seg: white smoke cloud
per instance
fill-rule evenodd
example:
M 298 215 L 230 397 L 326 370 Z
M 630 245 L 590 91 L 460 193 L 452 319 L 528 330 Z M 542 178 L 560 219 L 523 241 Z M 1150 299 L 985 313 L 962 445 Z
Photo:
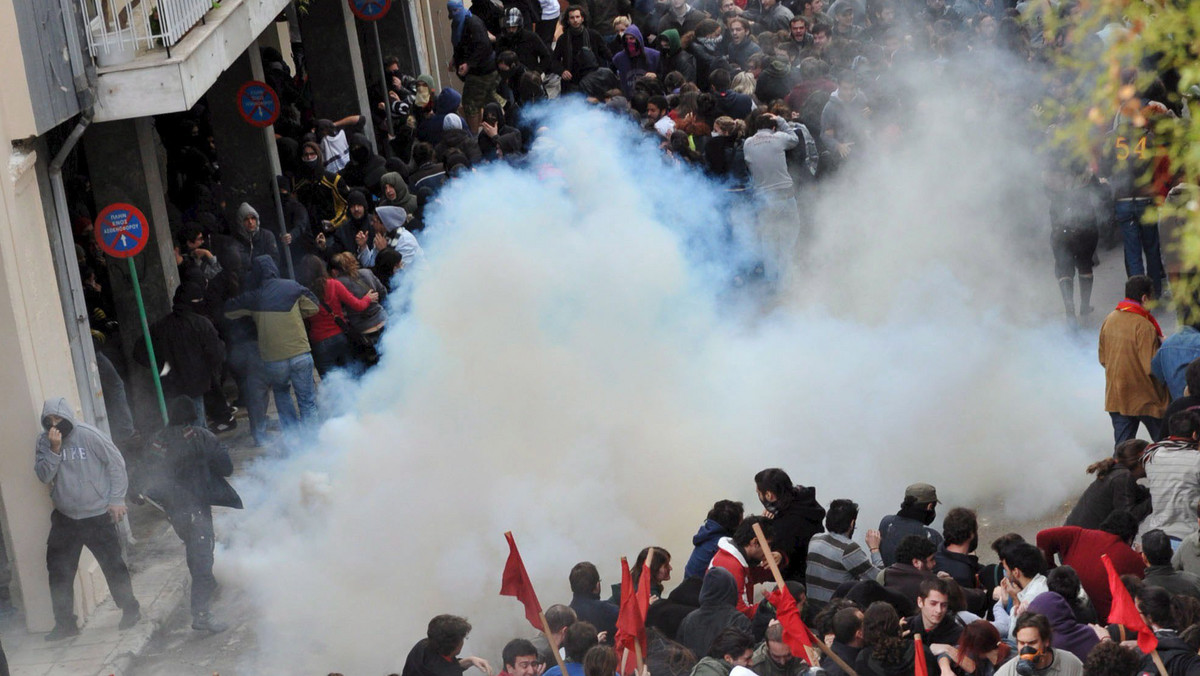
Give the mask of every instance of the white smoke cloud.
M 694 531 L 715 499 L 735 498 L 757 512 L 752 475 L 763 467 L 782 466 L 800 483 L 816 485 L 821 502 L 847 496 L 861 503 L 863 528 L 896 509 L 906 483 L 930 481 L 948 506 L 1004 500 L 1010 517 L 1043 514 L 1082 486 L 1082 465 L 1112 444 L 1101 404 L 1103 378 L 1090 343 L 1047 320 L 1059 316 L 1036 168 L 1004 113 L 945 93 L 921 110 L 924 122 L 894 149 L 869 160 L 854 182 L 822 185 L 814 233 L 802 243 L 793 284 L 768 303 L 748 307 L 726 289 L 731 270 L 745 255 L 725 234 L 729 211 L 720 190 L 695 174 L 666 164 L 628 125 L 583 104 L 560 105 L 545 120 L 546 138 L 526 169 L 491 167 L 454 182 L 428 230 L 429 266 L 412 279 L 407 315 L 392 314 L 383 362 L 356 387 L 325 388 L 326 399 L 343 414 L 324 425 L 311 449 L 264 463 L 241 484 L 248 510 L 229 521 L 233 544 L 218 557 L 219 573 L 247 589 L 260 615 L 258 673 L 396 673 L 431 617 L 443 612 L 466 615 L 476 626 L 466 650 L 494 660 L 506 639 L 532 633 L 516 600 L 497 596 L 506 549 L 502 533 L 513 529 L 544 606 L 568 600 L 567 572 L 579 560 L 593 560 L 607 583 L 618 581 L 618 558 L 651 544 L 671 550 L 680 577 Z M 735 212 L 732 229 L 743 233 L 751 219 Z

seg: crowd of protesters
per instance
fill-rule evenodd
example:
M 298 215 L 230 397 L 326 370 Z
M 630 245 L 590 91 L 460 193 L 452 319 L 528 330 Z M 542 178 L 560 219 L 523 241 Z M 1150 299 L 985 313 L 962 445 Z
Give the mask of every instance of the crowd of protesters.
M 1072 32 L 1073 2 L 1056 7 L 1064 26 L 1047 36 L 1038 7 L 993 0 L 840 0 L 825 8 L 823 0 L 591 0 L 582 6 L 530 0 L 450 1 L 453 85 L 437 90 L 432 76 L 402 72 L 398 58 L 388 58 L 370 110 L 336 120 L 315 119 L 301 50 L 295 51 L 296 74 L 277 50 L 262 50 L 266 79 L 280 95 L 282 115 L 274 126 L 282 174 L 273 178 L 278 204 L 228 204 L 207 108 L 155 118 L 167 155 L 167 192 L 179 277 L 171 312 L 150 327 L 156 364 L 144 343 L 123 350 L 104 258 L 93 242 L 88 181 L 76 177 L 69 190 L 85 291 L 116 448 L 153 470 L 174 446 L 191 448 L 190 477 L 208 482 L 232 471 L 215 435 L 235 429 L 237 408 L 245 408 L 254 445 L 271 442 L 270 399 L 284 430 L 300 430 L 318 420 L 317 375 L 371 368 L 405 270 L 423 265 L 424 216 L 445 186 L 488 162 L 522 163 L 537 134 L 522 112 L 535 103 L 573 95 L 637 123 L 669 161 L 694 166 L 726 189 L 755 195 L 763 262 L 756 274 L 775 276 L 795 252 L 821 183 L 885 152 L 921 121 L 921 89 L 906 86 L 900 73 L 912 68 L 1028 113 L 1031 133 L 1045 135 L 1033 104 L 1070 89 L 1069 76 L 1047 77 L 1058 53 L 1102 40 Z M 1123 75 L 1129 84 L 1092 161 L 1052 159 L 1046 172 L 1054 266 L 1068 317 L 1090 315 L 1094 253 L 1101 240 L 1120 238 L 1125 248 L 1127 295 L 1101 329 L 1100 358 L 1109 379 L 1105 400 L 1118 444 L 1114 457 L 1088 469 L 1098 475 L 1064 528 L 1042 531 L 1032 543 L 1013 533 L 992 543 L 998 563 L 979 565 L 975 513 L 954 508 L 935 531 L 936 491 L 924 483 L 908 487 L 901 509 L 856 544 L 857 504 L 842 498 L 820 506 L 812 488 L 796 487 L 782 470 L 765 470 L 756 480 L 767 514 L 744 518 L 740 503 L 719 501 L 700 530 L 681 585 L 664 594 L 672 570 L 666 550 L 655 550 L 649 665 L 653 676 L 725 676 L 743 666 L 762 676 L 787 676 L 801 671 L 755 587 L 765 579 L 752 524 L 766 529 L 792 594 L 818 635 L 861 674 L 911 673 L 915 650 L 911 634 L 924 634 L 929 667 L 947 673 L 1134 674 L 1147 665 L 1122 627 L 1104 624 L 1111 597 L 1096 557 L 1103 550 L 1117 564 L 1171 674 L 1200 673 L 1200 585 L 1196 526 L 1200 473 L 1197 450 L 1200 334 L 1191 324 L 1166 341 L 1147 305 L 1166 294 L 1180 267 L 1163 259 L 1158 223 L 1143 220 L 1151 204 L 1191 194 L 1170 174 L 1150 120 L 1187 114 L 1186 102 L 1171 90 L 1179 77 L 1144 64 Z M 616 658 L 605 645 L 618 611 L 601 598 L 597 568 L 584 562 L 571 571 L 572 603 L 546 612 L 572 676 L 609 676 Z M 113 479 L 111 500 L 62 517 L 63 557 L 52 564 L 59 638 L 77 633 L 66 590 L 82 542 L 105 550 L 129 624 L 139 615 L 101 519 L 119 519 L 127 487 Z M 210 506 L 238 502 L 210 485 L 168 511 L 196 527 L 176 529 L 188 544 L 197 628 L 220 630 L 208 614 L 212 543 Z M 454 660 L 470 627 L 462 618 L 439 616 L 410 656 L 404 676 L 458 673 L 485 660 Z M 172 424 L 151 440 L 142 439 L 124 392 L 132 368 L 123 355 L 161 372 Z M 64 404 L 49 405 L 39 446 L 39 475 L 50 482 L 78 449 L 68 435 L 80 433 Z M 507 646 L 502 660 L 508 676 L 532 676 L 553 663 L 547 644 L 517 640 Z M 276 230 L 264 228 L 260 212 L 283 214 Z M 135 477 L 139 495 L 153 495 L 153 478 Z M 1143 423 L 1155 444 L 1131 439 Z
M 1187 452 L 1199 458 L 1200 412 L 1182 411 L 1170 420 L 1185 441 L 1151 444 L 1136 439 L 1123 443 L 1115 454 L 1086 468 L 1096 476 L 1063 525 L 1030 534 L 1008 533 L 995 539 L 982 563 L 977 512 L 960 506 L 948 510 L 935 530 L 940 503 L 935 486 L 923 483 L 908 485 L 896 513 L 885 516 L 859 539 L 859 505 L 842 497 L 821 505 L 814 488 L 795 484 L 783 468 L 764 469 L 753 478 L 764 512 L 747 516 L 741 502 L 717 500 L 692 539 L 694 547 L 675 587 L 672 553 L 661 547 L 643 548 L 631 570 L 634 586 L 650 585 L 644 674 L 655 676 L 790 676 L 855 673 L 865 676 L 1030 674 L 1108 676 L 1200 674 L 1200 505 L 1191 494 L 1188 513 L 1179 513 L 1173 501 L 1158 502 L 1155 462 L 1166 452 Z M 547 635 L 515 638 L 505 645 L 500 661 L 507 676 L 560 676 L 559 660 L 573 676 L 608 676 L 629 671 L 636 657 L 614 651 L 622 593 L 618 584 L 607 599 L 597 566 L 584 560 L 569 570 L 570 602 L 545 609 Z M 459 656 L 472 625 L 462 616 L 438 615 L 408 655 L 400 676 L 455 676 L 472 667 L 494 673 L 487 659 Z M 828 650 L 805 657 L 786 637 L 766 588 L 774 586 L 768 555 L 774 561 L 805 623 Z M 1157 646 L 1139 648 L 1138 631 Z M 1149 473 L 1149 492 L 1136 482 Z

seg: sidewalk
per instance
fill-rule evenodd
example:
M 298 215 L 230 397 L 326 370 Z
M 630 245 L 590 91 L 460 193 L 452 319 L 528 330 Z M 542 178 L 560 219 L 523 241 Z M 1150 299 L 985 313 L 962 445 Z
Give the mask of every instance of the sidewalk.
M 141 605 L 142 619 L 137 625 L 123 632 L 116 629 L 122 614 L 110 597 L 100 604 L 82 627 L 79 636 L 51 643 L 45 642 L 43 633 L 31 634 L 25 629 L 23 616 L 15 616 L 0 622 L 0 633 L 12 676 L 122 676 L 128 673 L 135 658 L 145 651 L 157 634 L 163 630 L 176 610 L 187 604 L 190 579 L 184 556 L 184 547 L 163 514 L 152 505 L 129 505 L 130 524 L 137 544 L 130 546 L 127 552 L 134 593 Z M 220 437 L 229 447 L 235 463 L 235 476 L 242 465 L 263 450 L 251 448 L 247 420 L 241 412 L 237 430 Z

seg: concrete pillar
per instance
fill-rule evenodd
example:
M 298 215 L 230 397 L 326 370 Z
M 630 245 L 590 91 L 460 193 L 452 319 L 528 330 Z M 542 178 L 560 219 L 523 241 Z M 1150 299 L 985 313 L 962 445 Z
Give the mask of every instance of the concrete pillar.
M 0 408 L 0 427 L 6 434 L 6 443 L 0 446 L 0 501 L 3 505 L 3 527 L 12 564 L 14 600 L 24 609 L 29 631 L 49 631 L 53 623 L 45 561 L 45 545 L 52 507 L 46 487 L 33 474 L 34 443 L 41 430 L 39 422 L 43 399 L 63 395 L 78 409 L 78 399 L 70 348 L 65 328 L 35 168 L 38 159 L 35 153 L 18 154 L 0 130 L 0 163 L 10 169 L 0 175 L 0 349 L 5 356 L 5 367 L 0 370 L 0 390 L 6 394 L 5 405 Z M 98 590 L 89 582 L 98 569 L 88 554 L 81 564 L 85 595 L 107 592 L 102 580 Z
M 356 22 L 347 2 L 312 3 L 307 14 L 301 14 L 300 21 L 305 59 L 313 94 L 316 117 L 335 120 L 351 115 L 369 115 L 370 102 L 368 97 L 362 55 Z M 373 125 L 368 123 L 365 131 L 374 142 Z
M 149 117 L 94 124 L 83 138 L 96 206 L 100 209 L 113 202 L 127 202 L 141 208 L 152 225 L 147 246 L 134 258 L 148 319 L 151 325 L 170 311 L 172 295 L 179 282 L 174 256 L 174 239 L 169 225 L 164 176 L 159 154 L 160 142 Z M 144 431 L 153 429 L 162 423 L 149 370 L 135 365 L 132 359 L 133 346 L 143 336 L 128 264 L 125 259 L 107 258 L 107 268 L 121 331 L 122 347 L 130 368 L 127 386 L 136 425 Z
M 249 124 L 239 114 L 236 97 L 237 91 L 246 81 L 262 79 L 261 68 L 257 77 L 251 70 L 251 51 L 257 51 L 257 46 L 252 42 L 250 48 L 236 59 L 233 63 L 217 80 L 207 94 L 216 149 L 222 172 L 222 185 L 224 189 L 229 221 L 236 224 L 236 210 L 242 202 L 247 202 L 259 212 L 261 225 L 271 232 L 278 232 L 278 220 L 273 203 L 274 197 L 271 179 L 274 174 L 268 155 L 275 153 L 274 141 L 268 146 L 262 129 Z M 261 59 L 256 52 L 252 58 Z

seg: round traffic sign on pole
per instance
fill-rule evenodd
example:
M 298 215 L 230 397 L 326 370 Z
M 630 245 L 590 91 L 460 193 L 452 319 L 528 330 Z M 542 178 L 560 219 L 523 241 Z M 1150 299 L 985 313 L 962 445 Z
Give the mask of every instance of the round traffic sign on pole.
M 360 19 L 367 21 L 376 21 L 384 17 L 388 12 L 392 4 L 392 0 L 347 0 L 350 8 L 353 14 Z
M 94 232 L 97 243 L 103 252 L 115 258 L 131 258 L 143 249 L 149 238 L 149 223 L 143 212 L 133 205 L 125 203 L 114 203 L 104 208 L 97 217 Z
M 268 84 L 258 81 L 249 81 L 242 85 L 237 92 L 237 101 L 239 113 L 246 122 L 254 126 L 264 128 L 273 124 L 280 115 L 280 101 L 277 94 Z

